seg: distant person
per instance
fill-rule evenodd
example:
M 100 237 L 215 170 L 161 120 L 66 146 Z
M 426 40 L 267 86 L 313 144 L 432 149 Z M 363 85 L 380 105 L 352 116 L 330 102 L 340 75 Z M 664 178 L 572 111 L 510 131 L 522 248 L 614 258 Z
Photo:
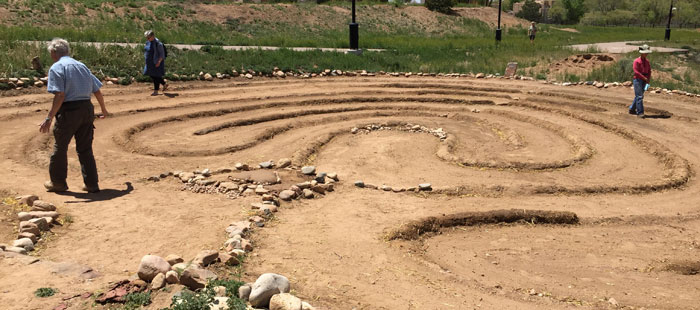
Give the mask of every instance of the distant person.
M 157 96 L 161 85 L 163 85 L 163 93 L 167 90 L 168 86 L 163 78 L 165 74 L 165 50 L 162 43 L 156 38 L 154 32 L 151 30 L 147 30 L 144 34 L 147 40 L 145 47 L 145 54 L 144 52 L 145 62 L 144 75 L 150 76 L 153 79 L 154 89 L 152 96 Z
M 528 34 L 531 44 L 534 44 L 535 36 L 536 36 L 537 28 L 535 22 L 533 21 L 529 27 L 528 32 Z
M 57 38 L 52 40 L 48 46 L 48 50 L 54 63 L 49 70 L 47 90 L 54 95 L 52 107 L 44 121 L 39 124 L 41 133 L 48 133 L 53 118 L 56 117 L 56 123 L 53 129 L 54 141 L 53 153 L 50 158 L 49 169 L 50 179 L 44 185 L 48 192 L 60 192 L 68 190 L 67 181 L 67 152 L 70 141 L 75 136 L 76 148 L 81 168 L 84 184 L 83 190 L 92 194 L 99 191 L 97 170 L 92 148 L 94 129 L 93 122 L 95 117 L 93 104 L 90 100 L 92 94 L 94 94 L 101 108 L 103 117 L 110 115 L 105 107 L 103 96 L 100 90 L 102 84 L 84 64 L 70 57 L 70 48 L 68 42 L 62 39 Z
M 652 52 L 649 46 L 645 44 L 639 48 L 640 57 L 634 60 L 633 65 L 634 77 L 633 84 L 635 96 L 633 102 L 629 107 L 629 114 L 636 115 L 641 118 L 645 118 L 643 102 L 644 97 L 644 93 L 651 77 L 651 69 L 649 61 L 647 59 L 647 55 Z

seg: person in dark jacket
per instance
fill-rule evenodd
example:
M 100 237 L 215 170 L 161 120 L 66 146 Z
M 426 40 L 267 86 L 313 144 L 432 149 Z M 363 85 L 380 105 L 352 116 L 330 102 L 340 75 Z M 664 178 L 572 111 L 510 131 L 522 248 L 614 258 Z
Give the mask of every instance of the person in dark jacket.
M 163 78 L 165 74 L 165 51 L 162 43 L 156 38 L 154 32 L 151 30 L 147 30 L 144 34 L 147 40 L 144 54 L 145 60 L 144 75 L 150 76 L 153 79 L 154 89 L 152 96 L 157 96 L 161 85 L 163 85 L 163 93 L 167 90 L 168 86 Z

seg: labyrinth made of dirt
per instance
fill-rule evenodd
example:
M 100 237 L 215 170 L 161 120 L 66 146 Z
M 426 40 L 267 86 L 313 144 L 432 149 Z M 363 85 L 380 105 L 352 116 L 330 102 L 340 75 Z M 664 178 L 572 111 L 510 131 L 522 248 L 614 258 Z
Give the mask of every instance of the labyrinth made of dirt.
M 69 193 L 44 193 L 43 188 L 53 139 L 36 128 L 49 108 L 51 96 L 40 92 L 0 98 L 0 148 L 1 190 L 19 194 L 36 193 L 72 217 L 71 224 L 55 229 L 39 255 L 42 260 L 75 263 L 95 269 L 101 276 L 88 281 L 71 274 L 58 274 L 39 264 L 26 265 L 9 259 L 0 261 L 0 302 L 12 309 L 48 309 L 61 299 L 37 299 L 31 294 L 39 287 L 58 287 L 58 298 L 102 290 L 108 283 L 134 275 L 140 258 L 145 254 L 195 256 L 201 249 L 218 248 L 225 239 L 224 229 L 231 221 L 247 219 L 257 197 L 196 193 L 184 189 L 180 180 L 145 181 L 147 177 L 174 171 L 231 168 L 239 162 L 255 166 L 262 161 L 290 158 L 293 166 L 315 165 L 317 171 L 337 173 L 340 180 L 332 193 L 282 204 L 274 219 L 251 233 L 255 249 L 245 261 L 243 280 L 252 281 L 265 271 L 287 275 L 297 296 L 321 309 L 530 309 L 606 308 L 695 309 L 700 295 L 700 234 L 699 189 L 694 175 L 700 158 L 697 142 L 700 98 L 661 94 L 646 94 L 645 105 L 649 118 L 642 119 L 626 114 L 634 92 L 628 88 L 563 87 L 531 81 L 468 78 L 375 76 L 303 79 L 263 79 L 173 83 L 166 96 L 150 97 L 149 85 L 106 86 L 103 90 L 111 117 L 96 120 L 94 148 L 103 191 L 92 196 L 81 192 L 80 166 L 72 146 L 69 152 Z M 225 172 L 215 178 L 273 178 L 253 173 Z M 293 174 L 279 170 L 283 185 L 304 181 Z M 162 293 L 154 300 L 153 309 L 167 306 L 171 294 Z M 429 182 L 431 191 L 409 190 Z M 70 309 L 82 309 L 87 304 L 75 302 Z

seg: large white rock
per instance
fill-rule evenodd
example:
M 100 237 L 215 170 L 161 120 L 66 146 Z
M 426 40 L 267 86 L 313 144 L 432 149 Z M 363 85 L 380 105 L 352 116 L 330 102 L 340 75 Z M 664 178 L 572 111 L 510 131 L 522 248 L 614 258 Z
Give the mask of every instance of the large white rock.
M 162 288 L 165 287 L 166 284 L 165 279 L 165 274 L 161 273 L 158 273 L 153 279 L 151 283 L 151 289 L 153 290 L 157 290 Z
M 195 264 L 202 267 L 207 266 L 214 262 L 215 262 L 219 255 L 218 251 L 212 250 L 204 250 L 198 253 L 198 254 L 193 261 L 193 264 Z
M 140 279 L 149 282 L 153 280 L 155 276 L 161 273 L 164 274 L 168 272 L 171 268 L 171 266 L 166 260 L 161 257 L 154 255 L 145 255 L 142 259 L 139 266 L 137 273 Z
M 269 304 L 269 310 L 302 310 L 302 301 L 297 297 L 287 293 L 283 293 L 281 294 L 276 294 L 271 297 Z
M 32 251 L 34 248 L 34 244 L 31 239 L 27 238 L 22 238 L 13 241 L 13 246 L 16 247 L 20 247 L 25 249 L 28 251 Z
M 165 276 L 165 279 L 168 284 L 175 284 L 179 282 L 179 275 L 176 271 L 172 270 L 171 270 L 167 272 Z
M 265 273 L 259 277 L 253 285 L 249 298 L 249 301 L 252 306 L 258 308 L 268 306 L 271 298 L 274 294 L 287 293 L 290 291 L 290 284 L 288 279 L 284 276 L 272 273 Z

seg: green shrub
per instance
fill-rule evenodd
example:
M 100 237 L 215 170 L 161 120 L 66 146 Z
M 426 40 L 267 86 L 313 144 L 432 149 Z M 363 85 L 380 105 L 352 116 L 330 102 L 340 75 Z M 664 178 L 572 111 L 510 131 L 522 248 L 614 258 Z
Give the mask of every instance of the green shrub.
M 429 10 L 447 14 L 451 12 L 454 5 L 454 1 L 452 0 L 426 0 L 425 3 L 425 7 Z
M 56 292 L 56 290 L 52 288 L 44 287 L 45 288 L 40 288 L 38 289 L 34 292 L 35 296 L 42 298 L 47 297 L 53 296 Z
M 150 292 L 138 292 L 136 293 L 131 293 L 125 296 L 124 310 L 138 309 L 144 306 L 151 304 L 151 297 Z

